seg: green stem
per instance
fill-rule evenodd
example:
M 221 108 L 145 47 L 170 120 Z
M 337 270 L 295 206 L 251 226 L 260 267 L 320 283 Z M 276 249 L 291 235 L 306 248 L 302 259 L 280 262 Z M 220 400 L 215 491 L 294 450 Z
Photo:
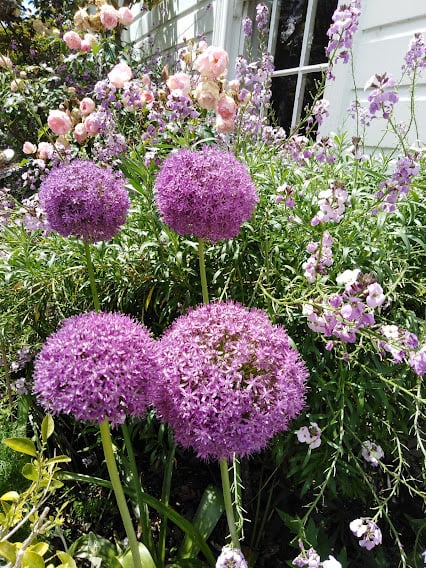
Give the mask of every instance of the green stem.
M 100 307 L 95 278 L 92 260 L 90 250 L 90 245 L 88 242 L 84 242 L 85 253 L 86 257 L 87 266 L 89 277 L 91 288 L 93 301 L 95 310 L 98 312 L 100 311 Z
M 175 446 L 172 429 L 168 429 L 168 436 L 169 450 L 168 450 L 163 478 L 161 502 L 168 508 L 170 498 L 171 484 L 175 454 L 176 444 Z M 167 520 L 168 520 L 167 515 L 163 514 L 161 520 L 158 542 L 158 546 L 160 562 L 160 566 L 165 566 L 166 544 Z
M 240 549 L 240 545 L 237 531 L 235 521 L 232 501 L 229 478 L 228 464 L 226 459 L 219 460 L 222 483 L 222 488 L 223 492 L 226 515 L 231 538 L 232 544 L 234 548 Z
M 133 485 L 140 513 L 140 520 L 142 531 L 142 538 L 144 543 L 147 547 L 156 564 L 157 556 L 150 526 L 149 511 L 147 504 L 143 500 L 143 489 L 141 485 L 132 444 L 128 427 L 126 423 L 122 423 L 122 428 L 123 436 L 129 461 Z
M 134 568 L 142 568 L 137 539 L 123 490 L 118 471 L 113 451 L 109 422 L 105 420 L 100 425 L 100 430 L 103 449 L 109 475 L 115 495 L 118 507 L 129 543 L 133 559 L 133 564 Z
M 204 240 L 200 237 L 198 241 L 199 261 L 200 275 L 202 288 L 203 302 L 205 304 L 209 303 L 209 298 L 208 294 L 207 281 L 205 264 L 204 247 Z

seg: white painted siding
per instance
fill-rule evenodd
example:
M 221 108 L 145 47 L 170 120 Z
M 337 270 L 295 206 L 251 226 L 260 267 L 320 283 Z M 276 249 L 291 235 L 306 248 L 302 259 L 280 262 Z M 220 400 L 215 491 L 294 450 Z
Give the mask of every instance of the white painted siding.
M 141 13 L 139 3 L 132 8 L 135 18 L 124 39 L 136 42 L 136 47 L 142 47 L 149 37 L 155 51 L 159 50 L 163 54 L 169 51 L 173 51 L 185 45 L 187 40 L 205 38 L 208 44 L 222 47 L 228 51 L 230 58 L 229 76 L 231 77 L 237 55 L 242 52 L 243 40 L 241 25 L 245 3 L 241 0 L 201 0 L 164 0 L 149 12 Z
M 324 123 L 321 129 L 321 134 L 326 134 L 331 131 L 346 131 L 355 134 L 355 122 L 348 116 L 348 108 L 355 97 L 355 84 L 358 91 L 358 97 L 361 103 L 366 104 L 368 92 L 364 92 L 364 87 L 369 78 L 376 73 L 389 72 L 398 82 L 401 77 L 403 61 L 410 41 L 415 32 L 422 32 L 426 37 L 426 0 L 363 0 L 359 28 L 354 40 L 354 78 L 352 75 L 350 65 L 343 65 L 340 61 L 335 68 L 336 81 L 330 83 L 324 96 L 331 102 L 331 115 Z M 426 68 L 417 84 L 415 106 L 420 140 L 426 144 Z M 380 140 L 382 148 L 393 148 L 396 136 L 389 134 L 382 140 L 386 121 L 382 119 L 374 119 L 366 131 L 367 145 L 372 150 Z M 408 124 L 410 119 L 409 93 L 410 89 L 409 77 L 405 76 L 398 87 L 398 92 L 400 99 L 395 108 L 395 118 Z M 410 140 L 414 142 L 416 138 L 414 127 L 410 132 Z

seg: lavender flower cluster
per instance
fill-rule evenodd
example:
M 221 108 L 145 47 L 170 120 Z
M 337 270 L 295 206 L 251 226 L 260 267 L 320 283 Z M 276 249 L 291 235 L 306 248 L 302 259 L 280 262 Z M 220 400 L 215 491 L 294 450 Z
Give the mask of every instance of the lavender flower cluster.
M 311 221 L 311 225 L 315 226 L 321 223 L 330 222 L 340 222 L 345 210 L 345 205 L 348 199 L 348 195 L 343 182 L 337 181 L 333 181 L 328 189 L 320 191 L 318 195 L 319 201 L 318 200 L 319 210 Z
M 426 67 L 426 47 L 423 34 L 417 31 L 410 42 L 409 48 L 404 58 L 404 62 L 403 69 L 407 71 L 411 76 L 418 69 L 420 70 Z
M 215 568 L 248 568 L 248 565 L 241 550 L 228 546 L 224 546 L 218 558 L 216 563 Z
M 370 119 L 376 118 L 378 113 L 385 119 L 389 118 L 393 110 L 393 106 L 398 102 L 399 96 L 394 88 L 396 83 L 393 77 L 390 74 L 386 73 L 373 75 L 366 83 L 364 90 L 373 89 L 368 96 Z
M 327 70 L 327 79 L 334 79 L 333 66 L 338 60 L 342 60 L 346 64 L 349 60 L 350 51 L 353 44 L 353 37 L 358 28 L 361 4 L 360 0 L 353 0 L 348 4 L 342 4 L 336 9 L 332 17 L 332 23 L 327 32 L 329 38 L 329 42 L 326 48 L 326 54 L 329 59 L 329 66 Z
M 273 435 L 287 429 L 290 421 L 300 413 L 304 405 L 307 371 L 296 350 L 290 346 L 288 335 L 283 327 L 273 326 L 264 312 L 256 309 L 249 310 L 237 303 L 228 302 L 203 305 L 176 320 L 159 341 L 163 373 L 161 388 L 155 405 L 163 420 L 172 426 L 177 441 L 184 447 L 192 447 L 200 458 L 231 459 L 234 453 L 245 456 L 264 448 Z
M 47 178 L 42 182 L 39 193 L 40 203 L 45 213 L 49 228 L 66 237 L 71 235 L 81 238 L 86 242 L 93 242 L 111 239 L 125 222 L 130 204 L 130 200 L 121 175 L 106 167 L 101 167 L 90 161 L 82 160 L 75 160 L 68 164 L 63 164 L 52 170 Z
M 320 303 L 313 305 L 307 304 L 303 305 L 303 313 L 307 316 L 309 328 L 328 337 L 334 336 L 347 343 L 355 343 L 358 330 L 364 327 L 373 325 L 375 321 L 373 309 L 382 305 L 385 300 L 382 288 L 371 274 L 364 274 L 358 269 L 355 270 L 347 270 L 338 277 L 337 282 L 346 284 L 343 294 L 334 294 L 328 297 L 325 304 Z M 332 349 L 333 342 L 327 343 L 327 349 Z
M 242 223 L 250 218 L 258 201 L 256 189 L 245 165 L 238 161 L 231 152 L 224 151 L 212 146 L 204 146 L 201 151 L 191 150 L 185 148 L 170 154 L 163 163 L 155 182 L 156 202 L 162 218 L 173 230 L 182 235 L 192 235 L 214 242 L 235 237 L 239 233 Z
M 383 200 L 381 206 L 382 210 L 388 213 L 393 213 L 396 209 L 396 202 L 406 197 L 410 190 L 410 186 L 415 176 L 419 173 L 420 167 L 418 160 L 418 153 L 410 152 L 405 156 L 399 158 L 396 163 L 395 169 L 390 179 L 386 180 L 380 184 L 379 189 L 375 194 L 376 199 Z M 372 211 L 377 214 L 377 207 Z
M 340 562 L 334 558 L 331 554 L 327 560 L 321 561 L 320 556 L 316 550 L 312 547 L 307 550 L 304 549 L 303 543 L 299 540 L 299 547 L 301 550 L 300 554 L 292 561 L 293 565 L 301 568 L 305 567 L 314 568 L 343 568 Z
M 327 268 L 331 266 L 333 262 L 332 251 L 331 247 L 334 241 L 334 239 L 328 230 L 325 230 L 322 235 L 320 242 L 311 241 L 306 247 L 306 251 L 312 255 L 301 265 L 304 270 L 304 275 L 310 284 L 314 283 L 319 274 L 327 274 Z
M 354 535 L 360 539 L 359 544 L 360 546 L 369 550 L 382 543 L 382 534 L 380 529 L 375 522 L 370 519 L 362 518 L 353 520 L 350 524 L 350 529 Z

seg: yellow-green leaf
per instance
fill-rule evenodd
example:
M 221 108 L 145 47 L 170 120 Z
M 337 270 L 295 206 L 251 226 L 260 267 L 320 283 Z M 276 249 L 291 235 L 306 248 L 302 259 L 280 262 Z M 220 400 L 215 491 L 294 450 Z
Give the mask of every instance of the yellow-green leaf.
M 37 469 L 32 463 L 28 463 L 23 466 L 22 470 L 22 474 L 25 478 L 30 480 L 33 481 L 37 481 L 39 478 L 39 474 Z
M 44 542 L 39 542 L 34 545 L 33 545 L 28 549 L 36 553 L 41 556 L 45 555 L 49 548 L 48 544 Z
M 16 502 L 19 500 L 20 496 L 18 492 L 14 491 L 9 491 L 1 496 L 0 499 L 0 500 L 5 501 Z
M 3 438 L 3 443 L 13 450 L 17 452 L 23 453 L 30 456 L 35 457 L 37 453 L 35 445 L 33 441 L 27 438 Z
M 49 458 L 45 463 L 46 465 L 58 463 L 66 463 L 71 461 L 71 458 L 65 455 L 61 455 L 51 458 Z
M 51 415 L 47 414 L 44 418 L 42 422 L 41 430 L 41 434 L 43 442 L 46 442 L 51 435 L 53 434 L 54 430 L 54 421 Z
M 64 552 L 60 551 L 56 553 L 62 563 L 60 567 L 58 568 L 77 568 L 77 566 L 73 558 L 68 554 Z
M 4 542 L 0 542 L 0 555 L 8 561 L 14 564 L 16 559 L 16 547 L 10 543 L 6 541 L 2 541 Z
M 28 550 L 24 552 L 22 563 L 22 568 L 45 568 L 45 563 L 43 559 L 40 555 L 35 552 Z

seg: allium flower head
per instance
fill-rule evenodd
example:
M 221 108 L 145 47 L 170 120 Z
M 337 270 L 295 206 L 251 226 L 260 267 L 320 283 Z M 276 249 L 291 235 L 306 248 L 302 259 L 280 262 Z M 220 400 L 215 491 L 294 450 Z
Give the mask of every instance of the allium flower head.
M 237 303 L 227 302 L 202 305 L 177 319 L 165 333 L 159 344 L 159 356 L 163 370 L 163 376 L 155 405 L 162 419 L 170 424 L 174 430 L 176 440 L 184 447 L 193 447 L 200 458 L 231 459 L 234 453 L 244 456 L 260 450 L 265 447 L 272 436 L 288 428 L 290 420 L 296 417 L 303 409 L 306 386 L 307 370 L 297 351 L 291 347 L 286 330 L 282 327 L 273 325 L 263 311 L 256 309 L 250 310 Z
M 101 167 L 90 161 L 80 160 L 75 160 L 68 164 L 63 164 L 51 171 L 40 187 L 40 202 L 46 214 L 49 227 L 65 237 L 71 235 L 79 237 L 87 242 L 111 239 L 125 222 L 130 203 L 128 193 L 124 185 L 122 177 L 106 167 Z
M 173 230 L 182 235 L 192 235 L 214 242 L 224 239 L 229 239 L 237 235 L 243 222 L 250 219 L 258 199 L 255 186 L 244 164 L 238 161 L 232 153 L 210 146 L 204 146 L 201 151 L 194 151 L 185 148 L 171 154 L 164 162 L 155 183 L 157 205 L 163 219 Z
M 157 370 L 154 347 L 155 343 L 144 326 L 128 316 L 117 313 L 88 312 L 65 320 L 59 330 L 49 337 L 36 358 L 34 376 L 34 391 L 42 407 L 52 414 L 64 413 L 73 415 L 76 419 L 100 423 L 107 420 L 114 424 L 122 424 L 127 415 L 142 414 L 151 400 L 150 393 L 156 384 Z

